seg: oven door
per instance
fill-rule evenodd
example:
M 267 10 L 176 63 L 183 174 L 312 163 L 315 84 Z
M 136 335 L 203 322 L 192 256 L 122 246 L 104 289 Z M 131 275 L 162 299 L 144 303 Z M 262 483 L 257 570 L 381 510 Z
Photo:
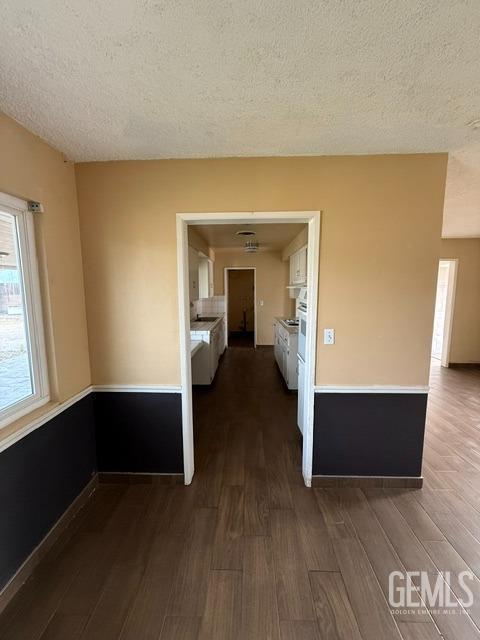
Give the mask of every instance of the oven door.
M 298 353 L 304 362 L 306 358 L 306 311 L 299 309 L 298 315 L 299 321 L 298 344 Z

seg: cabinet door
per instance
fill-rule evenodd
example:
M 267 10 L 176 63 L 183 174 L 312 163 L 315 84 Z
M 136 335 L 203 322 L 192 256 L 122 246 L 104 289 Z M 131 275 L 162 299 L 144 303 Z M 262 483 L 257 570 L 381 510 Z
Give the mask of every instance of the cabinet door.
M 277 364 L 281 370 L 282 363 L 282 359 L 280 342 L 280 338 L 276 335 L 274 349 L 274 353 Z
M 295 284 L 295 270 L 294 259 L 294 255 L 293 255 L 291 256 L 290 257 L 290 279 L 289 284 L 291 285 Z
M 287 345 L 284 343 L 282 345 L 282 366 L 281 368 L 283 376 L 288 387 L 288 349 Z
M 307 282 L 307 248 L 305 247 L 298 253 L 298 268 L 299 278 L 298 282 L 303 283 Z
M 297 423 L 302 435 L 304 430 L 304 420 L 305 398 L 305 365 L 303 361 L 299 357 L 297 366 L 298 378 L 298 390 Z
M 305 282 L 306 266 L 306 256 L 303 250 L 300 250 L 293 254 L 290 259 L 290 284 L 299 284 Z
M 209 292 L 208 297 L 213 297 L 214 295 L 214 274 L 213 261 L 209 259 L 208 262 L 208 290 Z
M 290 258 L 290 284 L 293 285 L 297 283 L 298 273 L 298 257 L 297 253 L 294 253 Z
M 194 301 L 199 299 L 199 287 L 198 283 L 199 267 L 199 260 L 197 251 L 191 247 L 189 247 L 189 289 L 190 301 Z

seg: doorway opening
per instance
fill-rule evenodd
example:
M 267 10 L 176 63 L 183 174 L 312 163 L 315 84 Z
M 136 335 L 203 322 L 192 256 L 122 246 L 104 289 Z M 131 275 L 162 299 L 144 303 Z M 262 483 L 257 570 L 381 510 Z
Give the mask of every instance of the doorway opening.
M 238 232 L 266 232 L 265 228 L 271 228 L 273 236 L 282 228 L 298 226 L 304 230 L 303 243 L 295 248 L 296 255 L 303 252 L 306 260 L 305 282 L 300 283 L 301 264 L 296 270 L 290 268 L 289 278 L 294 276 L 293 287 L 284 282 L 280 297 L 293 298 L 292 289 L 303 288 L 306 305 L 302 342 L 305 355 L 301 397 L 303 422 L 300 453 L 302 475 L 306 486 L 311 486 L 312 476 L 315 373 L 316 360 L 317 302 L 319 267 L 320 225 L 320 211 L 283 212 L 177 213 L 177 256 L 179 291 L 182 415 L 182 425 L 185 485 L 192 482 L 195 466 L 193 411 L 192 368 L 196 376 L 199 371 L 192 365 L 194 353 L 204 354 L 199 358 L 200 368 L 206 375 L 202 384 L 212 383 L 213 389 L 223 386 L 222 380 L 208 380 L 208 371 L 215 372 L 223 358 L 230 360 L 229 351 L 222 357 L 225 340 L 226 325 L 218 316 L 225 314 L 224 267 L 252 267 L 250 255 L 258 250 L 257 243 L 246 242 L 234 257 L 229 255 L 227 264 L 214 260 L 214 295 L 211 300 L 192 301 L 189 297 L 189 290 L 196 291 L 198 268 L 189 269 L 189 240 L 194 235 L 200 246 L 202 240 L 197 232 L 208 226 L 211 237 L 222 237 L 231 230 L 230 238 L 237 237 Z M 268 302 L 257 298 L 254 319 L 255 346 L 269 345 L 269 349 L 236 350 L 237 355 L 242 352 L 249 358 L 248 353 L 255 354 L 255 364 L 243 369 L 243 376 L 239 384 L 230 386 L 230 395 L 224 396 L 226 404 L 222 407 L 207 403 L 208 409 L 218 422 L 222 418 L 222 414 L 230 399 L 239 401 L 231 403 L 239 413 L 231 416 L 233 423 L 240 417 L 244 426 L 249 418 L 266 427 L 267 448 L 275 437 L 275 422 L 268 410 L 275 402 L 274 398 L 269 399 L 262 388 L 260 378 L 262 370 L 279 375 L 273 367 L 275 361 L 273 343 L 264 340 L 266 335 L 274 337 L 274 322 L 268 326 L 265 322 L 265 314 L 257 318 L 258 309 Z M 237 380 L 246 361 L 238 359 L 226 369 L 223 379 L 227 385 L 232 382 L 232 375 Z M 263 289 L 272 289 L 272 278 L 264 274 L 254 271 L 255 290 L 261 279 Z M 249 394 L 250 405 L 244 401 L 242 387 L 254 385 L 259 392 Z M 263 263 L 268 263 L 272 255 L 267 251 L 262 254 L 261 247 L 257 259 Z M 200 344 L 202 331 L 210 326 L 207 344 Z M 248 435 L 248 447 L 254 443 L 258 433 Z M 281 423 L 284 417 L 279 409 L 278 419 Z M 297 311 L 291 299 L 293 314 Z M 210 253 L 210 248 L 205 246 L 204 251 Z M 224 243 L 224 252 L 229 248 Z M 289 326 L 284 317 L 287 330 Z
M 224 279 L 226 323 L 226 330 L 227 346 L 232 346 L 250 348 L 256 348 L 256 306 L 255 283 L 255 268 L 243 267 L 224 267 Z
M 440 364 L 445 367 L 449 367 L 450 353 L 450 348 L 453 320 L 453 311 L 454 307 L 456 279 L 458 259 L 441 259 L 439 262 L 434 318 L 432 345 L 432 362 Z

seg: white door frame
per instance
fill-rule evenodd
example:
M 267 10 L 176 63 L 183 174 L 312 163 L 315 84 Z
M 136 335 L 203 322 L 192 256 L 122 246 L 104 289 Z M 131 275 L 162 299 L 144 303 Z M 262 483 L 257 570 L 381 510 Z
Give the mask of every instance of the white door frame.
M 177 213 L 177 258 L 180 346 L 181 388 L 182 398 L 182 423 L 184 470 L 184 481 L 187 485 L 191 483 L 194 473 L 194 447 L 190 344 L 190 318 L 188 272 L 188 225 L 215 224 L 253 224 L 304 223 L 308 224 L 307 289 L 308 295 L 305 376 L 307 398 L 303 439 L 302 472 L 306 486 L 311 486 L 312 478 L 314 415 L 315 374 L 316 368 L 317 310 L 319 267 L 320 227 L 321 211 L 291 211 L 259 212 Z
M 224 285 L 225 307 L 225 316 L 226 324 L 225 328 L 226 334 L 226 344 L 228 347 L 228 272 L 236 270 L 253 270 L 254 274 L 254 349 L 257 345 L 257 313 L 256 286 L 256 267 L 251 267 L 247 266 L 237 267 L 231 266 L 233 267 L 224 267 Z
M 448 367 L 450 362 L 450 354 L 453 323 L 455 298 L 457 278 L 458 263 L 458 259 L 442 259 L 438 262 L 448 262 L 449 266 L 446 301 L 445 306 L 444 324 L 442 346 L 441 365 L 444 367 Z

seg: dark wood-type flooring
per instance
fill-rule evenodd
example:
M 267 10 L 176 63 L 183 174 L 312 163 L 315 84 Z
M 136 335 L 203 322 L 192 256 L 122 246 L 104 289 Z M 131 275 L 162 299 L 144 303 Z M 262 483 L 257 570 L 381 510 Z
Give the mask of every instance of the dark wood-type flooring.
M 192 486 L 151 484 L 101 485 L 70 529 L 52 549 L 0 618 L 0 638 L 7 640 L 98 640 L 246 640 L 383 640 L 435 640 L 468 640 L 480 637 L 480 372 L 473 370 L 432 370 L 424 470 L 424 489 L 306 489 L 300 473 L 301 443 L 296 426 L 296 395 L 286 392 L 268 347 L 254 351 L 240 348 L 227 351 L 212 389 L 195 391 L 196 476 Z M 392 612 L 387 602 L 389 572 L 396 570 L 457 571 L 468 568 L 475 573 L 473 606 L 461 616 L 433 610 Z M 453 601 L 461 594 L 455 579 L 451 585 Z

